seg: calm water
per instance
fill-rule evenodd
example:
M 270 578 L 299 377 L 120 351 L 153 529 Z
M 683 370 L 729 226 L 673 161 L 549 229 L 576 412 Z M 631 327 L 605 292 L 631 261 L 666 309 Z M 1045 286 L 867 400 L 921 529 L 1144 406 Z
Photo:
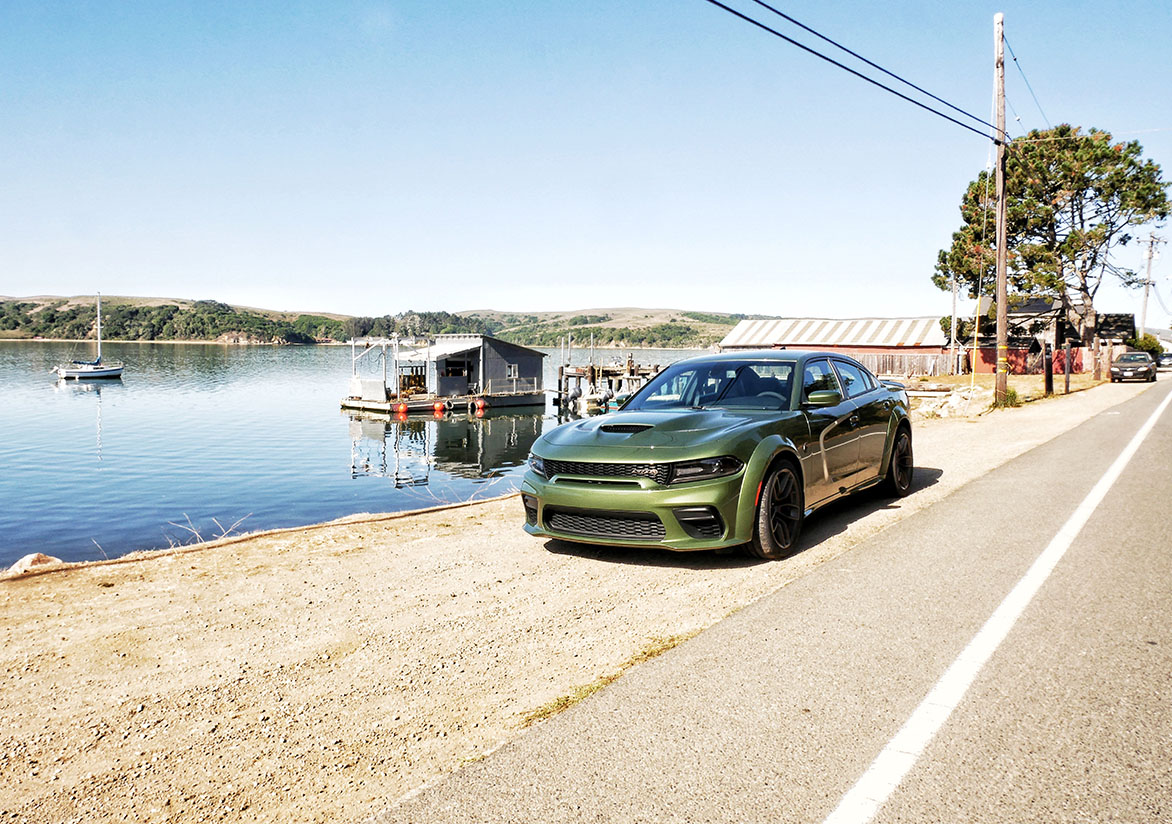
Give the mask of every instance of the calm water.
M 5 387 L 0 412 L 0 567 L 36 550 L 68 560 L 90 560 L 193 541 L 195 531 L 208 540 L 240 521 L 236 532 L 309 524 L 361 512 L 389 512 L 499 495 L 516 489 L 529 447 L 545 428 L 558 424 L 551 408 L 473 417 L 464 414 L 386 421 L 358 419 L 338 409 L 350 378 L 350 347 L 241 347 L 157 344 L 104 344 L 104 357 L 127 362 L 122 381 L 58 382 L 49 370 L 58 362 L 90 354 L 86 344 L 0 342 L 0 385 Z M 636 362 L 662 365 L 694 353 L 668 350 L 635 350 Z M 546 362 L 546 388 L 555 386 L 557 351 Z M 574 351 L 573 363 L 588 361 L 587 351 Z

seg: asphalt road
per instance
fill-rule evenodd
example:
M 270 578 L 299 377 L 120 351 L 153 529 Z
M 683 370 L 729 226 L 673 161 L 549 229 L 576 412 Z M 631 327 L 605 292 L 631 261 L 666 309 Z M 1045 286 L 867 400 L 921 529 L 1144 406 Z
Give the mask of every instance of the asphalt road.
M 373 819 L 384 822 L 822 822 L 835 811 L 944 675 L 1039 557 L 1172 388 L 1165 382 L 1002 467 L 654 660 L 639 666 L 598 694 Z M 845 822 L 1164 822 L 1172 820 L 1172 477 L 1172 414 L 1164 413 L 963 693 L 918 754 L 903 756 L 897 785 L 876 811 L 843 813 Z

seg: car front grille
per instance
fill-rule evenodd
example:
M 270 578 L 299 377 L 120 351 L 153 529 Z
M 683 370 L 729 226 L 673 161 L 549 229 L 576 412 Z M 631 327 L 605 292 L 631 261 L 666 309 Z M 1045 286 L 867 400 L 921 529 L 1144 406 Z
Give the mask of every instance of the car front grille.
M 665 538 L 665 529 L 659 518 L 652 513 L 615 512 L 596 510 L 577 510 L 548 506 L 544 510 L 546 528 L 553 532 L 590 537 L 640 541 L 657 541 Z
M 626 478 L 648 478 L 661 485 L 667 485 L 671 475 L 671 467 L 667 464 L 637 463 L 613 463 L 570 461 L 546 459 L 544 463 L 546 475 L 551 478 L 557 475 L 571 475 L 585 477 Z

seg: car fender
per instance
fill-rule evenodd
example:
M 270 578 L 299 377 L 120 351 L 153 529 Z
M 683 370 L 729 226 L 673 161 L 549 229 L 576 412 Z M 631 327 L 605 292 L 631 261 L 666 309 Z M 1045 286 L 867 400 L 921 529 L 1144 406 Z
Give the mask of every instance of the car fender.
M 765 474 L 776 458 L 784 454 L 791 456 L 801 474 L 801 464 L 796 447 L 790 440 L 779 435 L 770 435 L 759 442 L 746 465 L 736 516 L 735 534 L 750 540 L 754 529 L 759 491 L 764 480 Z

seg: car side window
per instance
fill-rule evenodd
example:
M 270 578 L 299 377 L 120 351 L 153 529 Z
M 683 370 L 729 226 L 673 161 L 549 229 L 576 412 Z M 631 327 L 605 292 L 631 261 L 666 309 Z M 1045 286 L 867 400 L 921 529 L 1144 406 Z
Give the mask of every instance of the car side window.
M 874 387 L 873 379 L 869 384 L 867 380 L 868 375 L 852 364 L 837 360 L 833 363 L 845 389 L 845 397 L 855 397 L 865 393 Z
M 879 381 L 868 369 L 860 367 L 856 367 L 861 374 L 866 386 L 866 392 L 879 387 Z
M 841 391 L 838 382 L 828 360 L 820 359 L 807 362 L 803 378 L 802 401 L 807 400 L 811 392 L 825 390 Z

